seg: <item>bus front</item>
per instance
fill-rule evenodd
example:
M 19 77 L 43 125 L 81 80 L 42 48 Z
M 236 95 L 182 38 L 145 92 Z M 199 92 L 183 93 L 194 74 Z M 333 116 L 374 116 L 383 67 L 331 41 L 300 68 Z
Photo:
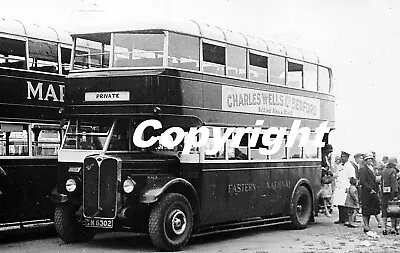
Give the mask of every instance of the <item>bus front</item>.
M 169 220 L 169 232 L 162 235 L 171 238 L 170 248 L 178 248 L 185 244 L 191 232 L 193 221 L 192 209 L 197 205 L 197 194 L 191 181 L 180 177 L 185 173 L 192 173 L 193 168 L 190 164 L 198 164 L 200 157 L 196 150 L 187 155 L 182 155 L 181 146 L 165 147 L 158 141 L 165 130 L 171 127 L 180 127 L 185 136 L 190 127 L 196 127 L 202 124 L 199 118 L 192 115 L 182 115 L 181 109 L 164 105 L 177 103 L 169 99 L 179 98 L 178 87 L 160 88 L 160 80 L 165 70 L 162 66 L 162 59 L 165 34 L 159 31 L 146 34 L 98 34 L 75 38 L 75 44 L 85 44 L 91 49 L 86 52 L 74 50 L 74 61 L 85 67 L 68 75 L 66 86 L 66 104 L 64 114 L 66 119 L 64 139 L 59 154 L 58 186 L 52 196 L 57 205 L 55 215 L 55 226 L 60 237 L 67 242 L 85 241 L 92 239 L 98 228 L 125 229 L 141 232 L 149 232 L 152 217 L 161 213 L 151 215 L 150 205 L 160 200 L 162 194 L 174 187 L 175 194 L 170 198 L 177 198 L 178 208 L 161 212 Z M 146 127 L 136 137 L 143 141 L 156 140 L 146 147 L 138 147 L 133 140 L 137 127 L 150 119 L 159 122 L 160 127 Z M 110 37 L 120 42 L 119 47 L 115 45 L 110 56 Z M 133 68 L 120 67 L 123 62 L 134 62 Z M 124 51 L 121 47 L 127 48 L 138 47 L 132 52 Z M 161 236 L 156 225 L 155 237 Z M 190 166 L 190 170 L 184 170 L 184 166 Z M 187 165 L 182 164 L 183 159 Z

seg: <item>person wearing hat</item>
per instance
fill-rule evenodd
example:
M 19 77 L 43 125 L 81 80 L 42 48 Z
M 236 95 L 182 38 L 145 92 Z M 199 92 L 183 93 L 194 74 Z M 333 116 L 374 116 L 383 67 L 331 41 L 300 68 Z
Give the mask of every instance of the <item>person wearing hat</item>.
M 357 181 L 357 188 L 358 196 L 362 195 L 361 194 L 361 186 L 359 184 L 359 172 L 361 165 L 362 167 L 363 161 L 363 154 L 361 153 L 357 153 L 352 157 L 354 158 L 354 162 L 352 161 L 350 161 L 351 164 L 354 168 Z M 359 200 L 359 206 L 361 206 L 361 202 Z
M 321 149 L 322 153 L 322 157 L 321 164 L 322 169 L 321 178 L 321 188 L 317 195 L 318 195 L 320 201 L 322 202 L 324 210 L 326 216 L 331 217 L 331 204 L 332 188 L 331 183 L 333 179 L 333 174 L 331 170 L 331 157 L 333 150 L 333 148 L 331 144 L 327 144 Z
M 322 153 L 322 157 L 321 166 L 324 168 L 328 168 L 326 169 L 331 170 L 331 157 L 333 150 L 333 146 L 331 144 L 327 144 L 321 149 Z
M 354 161 L 355 162 L 351 161 L 350 162 L 354 168 L 355 169 L 356 179 L 359 179 L 359 170 L 363 162 L 363 154 L 359 153 L 357 153 L 352 157 L 354 157 Z
M 388 158 L 388 161 L 382 172 L 381 183 L 381 193 L 382 191 L 381 200 L 381 208 L 384 228 L 383 235 L 388 235 L 387 228 L 387 219 L 388 215 L 387 210 L 389 201 L 391 201 L 398 197 L 398 188 L 397 175 L 396 177 L 397 172 L 396 168 L 397 162 L 397 158 Z M 397 227 L 397 217 L 391 217 L 391 234 L 399 234 Z
M 364 157 L 364 163 L 359 172 L 361 189 L 361 194 L 362 212 L 364 224 L 364 232 L 368 232 L 370 229 L 370 216 L 372 215 L 377 216 L 380 212 L 380 204 L 378 192 L 379 192 L 379 185 L 377 181 L 376 176 L 374 172 L 374 157 L 372 153 L 367 153 Z
M 333 223 L 337 224 L 345 224 L 348 219 L 348 213 L 345 204 L 347 196 L 346 190 L 350 187 L 350 178 L 356 178 L 355 171 L 352 165 L 348 162 L 350 154 L 348 152 L 342 151 L 341 154 L 341 164 L 338 165 L 337 170 L 334 176 L 336 177 L 335 184 L 335 189 L 333 193 L 332 199 L 332 204 L 338 207 L 339 213 L 339 219 Z

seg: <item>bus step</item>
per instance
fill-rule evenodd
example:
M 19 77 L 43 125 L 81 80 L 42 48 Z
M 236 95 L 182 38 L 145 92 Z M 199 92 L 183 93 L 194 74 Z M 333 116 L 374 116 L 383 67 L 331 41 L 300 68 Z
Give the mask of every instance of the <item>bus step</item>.
M 291 223 L 290 216 L 283 216 L 285 217 L 269 218 L 261 218 L 261 217 L 249 220 L 233 223 L 217 225 L 203 228 L 202 228 L 193 236 L 201 236 L 218 233 L 234 231 L 249 229 L 253 228 L 257 228 L 286 224 Z
M 55 224 L 49 219 L 43 219 L 45 220 L 40 220 L 24 221 L 20 222 L 4 223 L 0 223 L 0 232 L 6 232 L 19 230 L 28 229 L 45 228 L 53 226 Z

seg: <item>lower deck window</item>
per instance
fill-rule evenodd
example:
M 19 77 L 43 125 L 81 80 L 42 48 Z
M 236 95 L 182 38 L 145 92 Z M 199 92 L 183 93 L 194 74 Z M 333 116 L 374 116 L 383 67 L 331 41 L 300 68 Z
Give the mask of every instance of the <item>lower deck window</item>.
M 0 139 L 0 156 L 25 156 L 29 155 L 28 136 L 28 125 L 8 124 L 1 124 Z
M 232 133 L 224 145 L 213 155 L 205 154 L 204 156 L 206 160 L 271 160 L 294 159 L 312 159 L 319 158 L 320 154 L 320 150 L 315 145 L 315 139 L 316 135 L 314 132 L 310 133 L 309 137 L 304 139 L 308 141 L 304 143 L 302 141 L 303 136 L 302 133 L 298 133 L 295 137 L 293 145 L 290 147 L 287 146 L 288 139 L 288 135 L 285 135 L 282 142 L 280 142 L 276 135 L 271 135 L 266 147 L 262 142 L 263 135 L 263 131 L 255 144 L 251 139 L 251 134 L 245 133 L 242 137 L 238 147 L 232 147 L 233 140 L 235 139 L 235 133 Z M 214 141 L 215 139 L 212 135 L 213 131 L 210 130 L 210 136 L 207 143 L 204 147 L 204 151 L 211 150 L 214 146 Z M 272 154 L 265 154 L 259 151 L 260 149 L 264 149 L 276 152 Z M 224 132 L 220 133 L 222 137 Z
M 34 133 L 33 137 L 32 144 L 33 155 L 44 156 L 57 156 L 58 151 L 60 147 L 60 143 L 61 137 L 60 132 L 57 130 L 40 130 L 40 129 L 37 131 L 33 131 Z
M 239 147 L 230 147 L 232 140 L 232 136 L 228 141 L 227 143 L 228 147 L 228 159 L 231 160 L 248 160 L 249 157 L 247 145 L 248 145 L 248 136 L 246 133 L 242 138 L 240 144 L 239 142 Z
M 0 123 L 0 156 L 31 156 L 29 155 L 38 156 L 57 156 L 61 141 L 61 134 L 56 125 L 45 125 L 44 128 L 38 128 L 33 125 L 29 124 Z

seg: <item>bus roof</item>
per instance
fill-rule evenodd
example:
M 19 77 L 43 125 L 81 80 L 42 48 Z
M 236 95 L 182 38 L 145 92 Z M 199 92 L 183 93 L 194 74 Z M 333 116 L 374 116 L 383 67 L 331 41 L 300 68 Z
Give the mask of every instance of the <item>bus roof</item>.
M 72 29 L 72 36 L 87 37 L 81 35 L 84 35 L 113 32 L 147 31 L 150 30 L 161 30 L 175 32 L 203 38 L 220 42 L 249 48 L 249 49 L 281 55 L 291 58 L 322 65 L 319 58 L 315 53 L 292 47 L 287 46 L 258 37 L 249 36 L 239 32 L 235 32 L 230 30 L 221 28 L 216 26 L 212 26 L 191 20 L 130 20 L 132 21 L 127 20 L 120 22 L 112 20 L 113 22 L 108 21 L 98 22 L 83 25 L 82 23 Z
M 49 41 L 60 42 L 68 45 L 72 45 L 72 40 L 68 31 L 59 29 L 56 29 L 52 27 L 40 26 L 42 25 L 24 23 L 18 20 L 0 18 L 0 34 L 4 34 L 19 37 L 19 36 L 31 38 L 36 38 Z

